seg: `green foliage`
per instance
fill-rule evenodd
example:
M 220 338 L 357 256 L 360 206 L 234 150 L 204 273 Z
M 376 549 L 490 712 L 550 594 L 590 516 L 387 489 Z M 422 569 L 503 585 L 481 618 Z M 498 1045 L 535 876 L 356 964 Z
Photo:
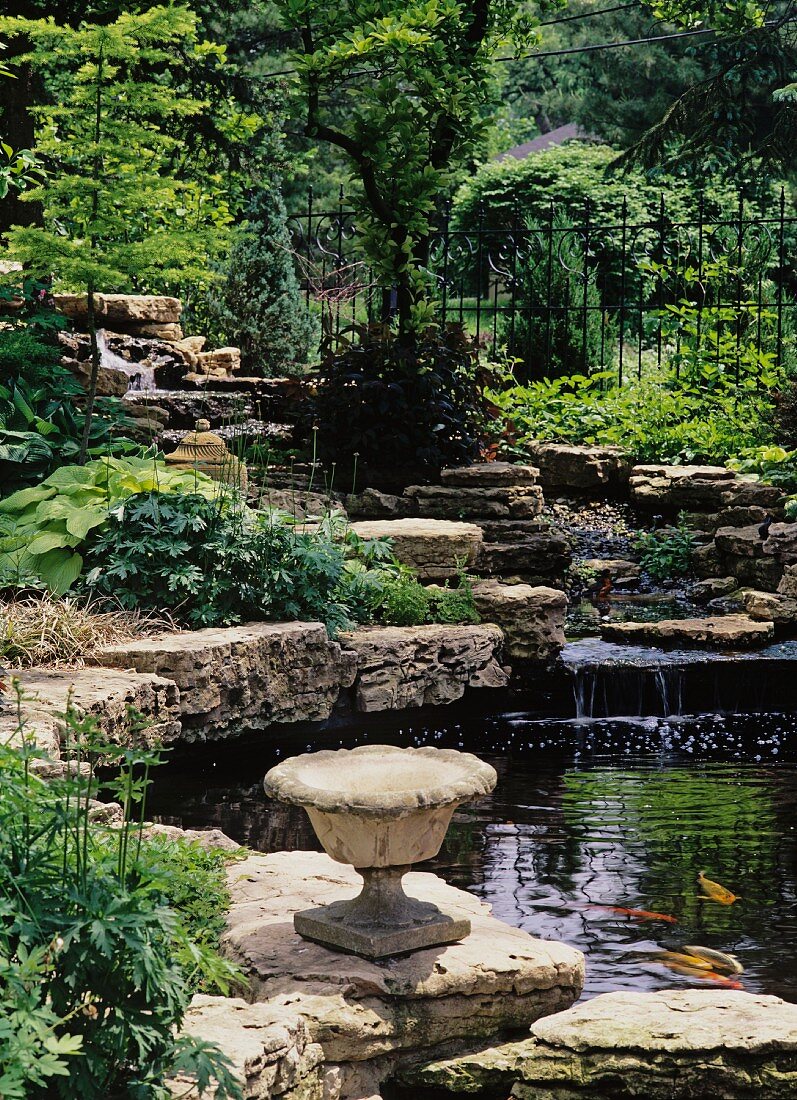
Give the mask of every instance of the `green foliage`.
M 764 483 L 778 486 L 789 492 L 797 492 L 797 450 L 787 450 L 780 445 L 745 448 L 726 463 L 729 468 L 741 474 L 750 475 Z
M 273 179 L 258 189 L 249 204 L 246 223 L 236 237 L 231 250 L 225 280 L 211 303 L 211 315 L 228 342 L 241 348 L 243 371 L 248 376 L 281 376 L 298 373 L 314 350 L 318 335 L 315 324 L 301 296 L 294 268 L 292 246 L 279 179 Z
M 431 329 L 410 344 L 394 338 L 382 327 L 360 330 L 360 341 L 324 361 L 314 406 L 320 456 L 349 470 L 358 465 L 384 471 L 406 469 L 431 473 L 443 467 L 465 464 L 477 457 L 484 422 L 476 348 L 461 328 L 454 326 L 439 334 Z
M 12 254 L 44 277 L 54 272 L 67 289 L 138 290 L 167 288 L 187 278 L 204 283 L 209 273 L 208 258 L 218 252 L 225 239 L 229 216 L 221 199 L 207 203 L 207 190 L 175 174 L 181 139 L 170 130 L 203 112 L 203 101 L 182 91 L 171 69 L 177 54 L 207 53 L 209 47 L 196 40 L 196 19 L 186 7 L 176 4 L 120 13 L 115 20 L 101 24 L 59 25 L 50 19 L 0 18 L 0 35 L 24 36 L 32 42 L 31 64 L 47 73 L 57 72 L 55 100 L 35 108 L 38 125 L 36 152 L 49 166 L 43 183 L 27 191 L 24 199 L 44 204 L 44 226 L 17 227 L 9 236 Z
M 23 733 L 21 748 L 0 745 L 0 982 L 0 1000 L 6 1008 L 0 1026 L 0 1077 L 4 1096 L 46 1095 L 59 1098 L 166 1100 L 170 1094 L 164 1080 L 177 1068 L 194 1076 L 201 1090 L 215 1081 L 219 1098 L 241 1096 L 219 1048 L 177 1034 L 191 998 L 187 959 L 193 971 L 223 983 L 235 976 L 232 968 L 211 950 L 192 940 L 181 914 L 167 904 L 169 877 L 161 872 L 152 852 L 142 857 L 141 817 L 149 770 L 159 759 L 152 751 L 125 750 L 114 789 L 128 813 L 123 827 L 111 832 L 91 822 L 90 804 L 97 792 L 97 780 L 78 771 L 44 781 L 35 770 L 41 754 Z M 68 706 L 66 716 L 67 749 L 91 765 L 119 747 L 102 744 L 91 720 L 79 721 Z
M 62 594 L 72 587 L 80 574 L 83 562 L 80 550 L 91 532 L 107 525 L 111 509 L 133 494 L 152 491 L 200 493 L 211 497 L 218 492 L 218 485 L 200 472 L 173 469 L 153 459 L 124 458 L 104 458 L 79 466 L 61 467 L 39 484 L 19 491 L 0 502 L 0 576 L 5 584 L 31 584 Z
M 486 132 L 494 89 L 490 77 L 490 57 L 511 42 L 521 44 L 528 39 L 528 14 L 525 7 L 509 0 L 469 4 L 453 0 L 369 0 L 355 4 L 330 4 L 322 0 L 274 0 L 284 24 L 301 43 L 301 50 L 292 56 L 307 109 L 306 135 L 342 149 L 360 186 L 355 194 L 366 253 L 381 283 L 396 287 L 400 331 L 423 328 L 433 314 L 425 266 L 429 235 L 439 199 Z M 368 79 L 358 79 L 365 67 Z
M 515 453 L 525 455 L 524 444 L 537 440 L 544 441 L 621 446 L 630 457 L 640 462 L 667 461 L 677 463 L 721 463 L 744 448 L 756 446 L 772 438 L 772 403 L 767 394 L 750 391 L 737 392 L 735 385 L 721 385 L 707 393 L 681 384 L 671 371 L 631 380 L 618 387 L 615 372 L 606 371 L 587 376 L 577 375 L 516 386 L 489 394 L 514 440 Z
M 376 613 L 379 621 L 389 625 L 403 626 L 420 625 L 431 623 L 472 624 L 481 622 L 475 606 L 471 583 L 463 573 L 456 587 L 434 585 L 425 587 L 408 570 L 403 570 L 384 582 L 380 601 Z
M 655 580 L 666 580 L 684 576 L 689 572 L 696 543 L 694 534 L 681 517 L 677 526 L 640 533 L 636 542 L 636 548 L 640 553 L 640 564 Z
M 603 319 L 595 274 L 590 268 L 580 237 L 567 230 L 567 221 L 558 213 L 547 226 L 538 224 L 529 226 L 548 240 L 555 257 L 549 268 L 547 263 L 525 265 L 521 271 L 515 301 L 517 311 L 512 324 L 504 322 L 503 332 L 508 354 L 523 363 L 527 374 L 552 376 L 587 371 L 600 363 L 601 350 L 608 335 L 603 333 Z

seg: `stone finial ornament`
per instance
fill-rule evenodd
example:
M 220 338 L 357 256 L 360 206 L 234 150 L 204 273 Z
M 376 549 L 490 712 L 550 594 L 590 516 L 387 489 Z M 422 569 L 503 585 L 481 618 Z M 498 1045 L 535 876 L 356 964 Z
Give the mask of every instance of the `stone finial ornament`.
M 470 934 L 470 921 L 461 914 L 449 915 L 433 904 L 406 895 L 400 881 L 412 864 L 437 856 L 454 811 L 459 805 L 491 793 L 498 778 L 494 769 L 470 753 L 426 747 L 416 749 L 368 744 L 351 750 L 330 750 L 298 756 L 276 766 L 265 776 L 265 793 L 282 801 L 304 807 L 327 854 L 340 863 L 351 864 L 364 877 L 363 891 L 355 898 L 295 914 L 294 927 L 301 936 L 330 947 L 370 958 L 380 958 L 459 940 Z
M 198 419 L 195 430 L 186 434 L 173 452 L 166 456 L 166 463 L 177 468 L 199 470 L 215 480 L 231 485 L 246 493 L 248 482 L 246 465 L 229 451 L 223 439 L 210 431 L 210 422 L 205 419 Z

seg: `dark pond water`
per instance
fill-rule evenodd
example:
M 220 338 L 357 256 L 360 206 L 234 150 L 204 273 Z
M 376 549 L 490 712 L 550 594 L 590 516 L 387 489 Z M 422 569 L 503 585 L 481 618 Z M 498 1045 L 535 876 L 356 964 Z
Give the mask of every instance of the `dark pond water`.
M 303 811 L 267 802 L 260 787 L 263 773 L 280 758 L 301 751 L 367 741 L 464 747 L 491 761 L 500 775 L 492 798 L 457 813 L 439 858 L 426 866 L 492 904 L 495 916 L 536 936 L 561 940 L 580 948 L 587 956 L 586 996 L 617 989 L 652 990 L 685 985 L 708 986 L 671 971 L 652 959 L 653 952 L 695 943 L 736 954 L 746 969 L 740 980 L 744 989 L 797 998 L 797 716 L 773 715 L 567 722 L 535 721 L 518 714 L 432 728 L 409 724 L 344 738 L 327 733 L 316 741 L 224 743 L 196 760 L 196 749 L 162 769 L 149 808 L 161 820 L 190 827 L 217 825 L 235 839 L 261 851 L 319 847 Z M 697 875 L 700 870 L 741 896 L 731 907 L 700 900 Z M 665 913 L 678 923 L 635 919 L 613 911 L 611 906 Z

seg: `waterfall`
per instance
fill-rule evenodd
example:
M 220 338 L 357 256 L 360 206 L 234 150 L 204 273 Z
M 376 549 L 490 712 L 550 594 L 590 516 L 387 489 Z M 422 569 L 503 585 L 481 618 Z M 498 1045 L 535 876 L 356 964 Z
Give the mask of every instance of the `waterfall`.
M 97 331 L 97 341 L 100 354 L 100 364 L 103 368 L 122 372 L 127 375 L 129 379 L 128 390 L 151 390 L 156 388 L 154 367 L 148 364 L 131 362 L 118 355 L 109 348 L 105 330 L 101 329 Z

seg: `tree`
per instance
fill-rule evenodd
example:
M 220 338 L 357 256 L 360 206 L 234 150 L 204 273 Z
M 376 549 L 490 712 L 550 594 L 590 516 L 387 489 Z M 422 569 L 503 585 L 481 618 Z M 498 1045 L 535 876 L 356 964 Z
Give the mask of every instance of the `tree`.
M 316 327 L 302 300 L 296 276 L 284 204 L 278 179 L 272 177 L 255 191 L 247 212 L 247 222 L 231 248 L 227 277 L 216 300 L 215 314 L 220 327 L 229 341 L 241 348 L 243 368 L 247 374 L 274 376 L 283 373 L 293 373 L 306 362 L 312 347 Z
M 86 293 L 92 361 L 80 461 L 84 461 L 89 439 L 99 365 L 95 301 L 97 291 L 167 289 L 180 279 L 206 280 L 210 256 L 218 254 L 230 217 L 219 194 L 209 201 L 207 192 L 195 182 L 178 178 L 176 168 L 181 150 L 179 138 L 168 131 L 169 125 L 201 113 L 204 103 L 176 89 L 169 64 L 177 50 L 206 54 L 216 49 L 196 38 L 196 19 L 186 7 L 156 6 L 139 13 L 123 13 L 108 24 L 59 25 L 50 20 L 0 17 L 0 34 L 13 38 L 22 34 L 33 47 L 20 61 L 55 75 L 56 102 L 36 108 L 38 138 L 35 149 L 49 168 L 44 182 L 24 197 L 43 203 L 44 225 L 16 227 L 9 234 L 11 253 L 37 275 L 56 273 L 63 287 Z
M 355 198 L 360 210 L 365 247 L 371 262 L 389 286 L 395 286 L 399 331 L 403 336 L 432 318 L 425 268 L 432 222 L 441 197 L 459 168 L 490 126 L 486 111 L 495 90 L 490 65 L 498 47 L 526 40 L 528 25 L 522 4 L 507 0 L 363 0 L 355 5 L 317 0 L 274 0 L 286 26 L 299 37 L 302 46 L 293 56 L 306 112 L 305 134 L 344 151 L 360 189 Z

